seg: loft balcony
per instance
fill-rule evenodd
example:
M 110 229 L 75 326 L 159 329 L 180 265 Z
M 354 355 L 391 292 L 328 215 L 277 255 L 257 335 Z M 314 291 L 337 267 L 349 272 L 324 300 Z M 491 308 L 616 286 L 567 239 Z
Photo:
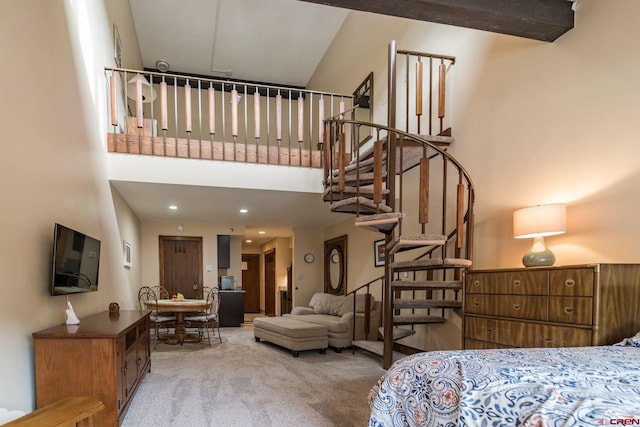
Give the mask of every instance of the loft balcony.
M 324 119 L 354 111 L 354 95 L 312 91 L 302 88 L 288 87 L 116 68 L 105 68 L 105 75 L 108 91 L 108 124 L 107 147 L 109 152 L 177 158 L 225 161 L 310 168 L 322 168 L 321 148 L 324 137 Z

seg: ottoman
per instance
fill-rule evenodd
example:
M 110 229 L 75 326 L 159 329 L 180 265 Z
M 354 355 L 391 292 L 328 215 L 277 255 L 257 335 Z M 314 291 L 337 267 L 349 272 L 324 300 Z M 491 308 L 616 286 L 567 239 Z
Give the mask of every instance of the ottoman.
M 319 349 L 321 354 L 324 354 L 328 345 L 328 330 L 326 326 L 284 317 L 260 317 L 253 320 L 254 332 L 254 336 L 256 341 L 264 340 L 280 346 L 290 350 L 294 357 L 298 357 L 299 351 Z

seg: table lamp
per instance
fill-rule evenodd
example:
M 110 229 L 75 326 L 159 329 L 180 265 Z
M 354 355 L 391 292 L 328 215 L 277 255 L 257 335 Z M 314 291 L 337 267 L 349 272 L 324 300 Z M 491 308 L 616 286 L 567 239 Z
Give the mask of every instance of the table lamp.
M 552 266 L 555 262 L 555 255 L 545 246 L 544 237 L 564 233 L 566 229 L 566 204 L 548 204 L 531 207 L 516 210 L 513 214 L 513 234 L 515 238 L 534 238 L 532 248 L 523 257 L 522 262 L 526 267 L 545 266 Z

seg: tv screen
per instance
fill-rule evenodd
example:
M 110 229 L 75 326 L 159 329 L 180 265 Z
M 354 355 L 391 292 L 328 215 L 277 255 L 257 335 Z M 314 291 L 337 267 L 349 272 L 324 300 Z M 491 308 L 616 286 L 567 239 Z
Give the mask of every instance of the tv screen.
M 98 291 L 98 278 L 100 254 L 100 241 L 96 239 L 57 223 L 54 228 L 53 251 L 53 267 L 51 287 L 51 295 L 62 295 L 95 291 Z

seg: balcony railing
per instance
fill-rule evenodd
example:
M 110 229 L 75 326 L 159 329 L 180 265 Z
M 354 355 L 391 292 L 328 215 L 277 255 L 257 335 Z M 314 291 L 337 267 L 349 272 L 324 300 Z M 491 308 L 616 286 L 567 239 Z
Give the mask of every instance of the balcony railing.
M 353 95 L 260 84 L 117 68 L 105 68 L 106 87 L 109 91 L 108 101 L 109 115 L 108 151 L 112 152 L 216 160 L 222 160 L 306 167 L 322 167 L 321 145 L 324 139 L 324 119 L 353 110 Z

